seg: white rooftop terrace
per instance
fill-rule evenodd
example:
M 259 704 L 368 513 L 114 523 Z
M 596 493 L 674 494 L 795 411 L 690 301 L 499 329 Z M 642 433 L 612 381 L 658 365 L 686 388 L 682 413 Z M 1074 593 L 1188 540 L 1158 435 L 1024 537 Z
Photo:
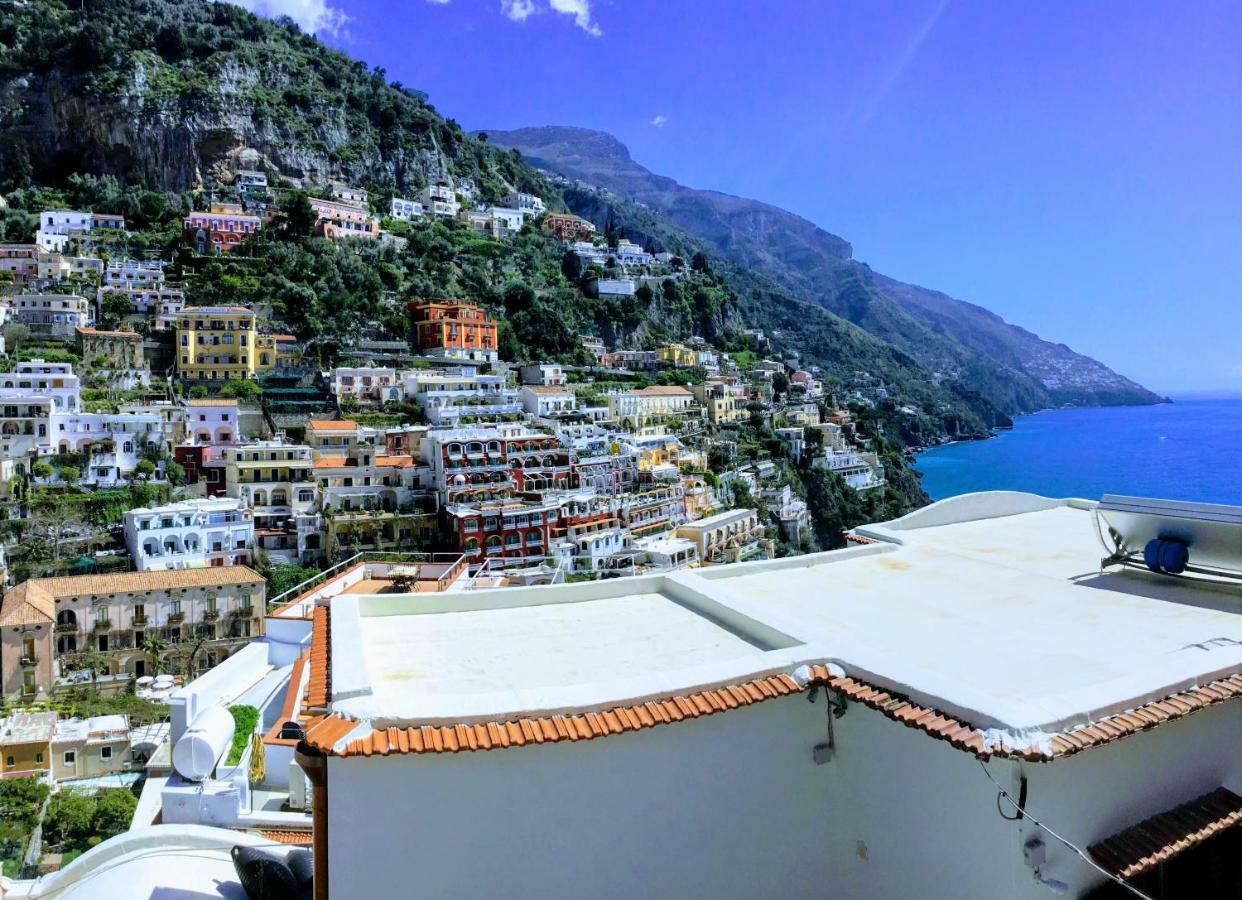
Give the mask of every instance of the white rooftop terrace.
M 1242 589 L 1216 581 L 1163 576 L 1132 570 L 1099 571 L 1103 550 L 1096 537 L 1089 501 L 1052 501 L 1030 495 L 993 493 L 944 500 L 895 522 L 858 529 L 877 544 L 808 556 L 585 584 L 427 596 L 348 596 L 333 600 L 331 661 L 334 710 L 379 724 L 439 724 L 593 710 L 732 683 L 816 663 L 831 662 L 849 674 L 981 727 L 1005 732 L 1011 744 L 1024 744 L 1242 670 Z

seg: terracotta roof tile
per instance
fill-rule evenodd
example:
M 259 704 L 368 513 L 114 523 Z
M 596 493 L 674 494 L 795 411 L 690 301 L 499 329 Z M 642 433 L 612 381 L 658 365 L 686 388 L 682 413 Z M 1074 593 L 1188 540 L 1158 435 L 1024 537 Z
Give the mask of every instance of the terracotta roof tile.
M 309 846 L 312 842 L 312 832 L 308 830 L 292 830 L 260 829 L 259 834 L 266 839 L 278 843 L 284 844 Z
M 330 641 L 330 619 L 328 606 L 315 607 L 312 617 L 312 637 L 310 651 L 310 672 L 308 680 L 306 704 L 308 708 L 326 710 L 330 699 L 330 667 L 329 663 Z
M 360 723 L 334 716 L 317 720 L 306 732 L 307 742 L 324 752 L 344 756 L 404 753 L 455 752 L 496 749 L 537 743 L 587 740 L 676 722 L 800 692 L 802 688 L 790 676 L 778 675 L 692 694 L 576 715 L 529 718 L 501 722 L 378 729 L 366 737 L 351 740 L 339 752 L 334 745 Z M 315 676 L 315 638 L 312 644 L 312 680 Z M 320 610 L 316 610 L 316 628 L 320 617 Z
M 1215 703 L 1242 696 L 1242 675 L 1236 675 L 1153 702 L 1052 737 L 1050 741 L 1050 753 L 1034 748 L 1018 749 L 1005 744 L 986 748 L 982 731 L 974 726 L 847 676 L 833 676 L 825 665 L 811 666 L 811 684 L 823 684 L 845 697 L 880 711 L 890 718 L 944 740 L 983 759 L 995 756 L 1041 761 L 1069 755 L 1114 741 L 1192 713 Z
M 1100 866 L 1122 879 L 1133 878 L 1171 859 L 1179 853 L 1206 840 L 1224 829 L 1242 823 L 1242 797 L 1222 787 L 1189 802 L 1154 816 L 1088 848 L 1090 854 Z
M 307 430 L 357 430 L 357 423 L 349 420 L 309 420 L 307 424 Z

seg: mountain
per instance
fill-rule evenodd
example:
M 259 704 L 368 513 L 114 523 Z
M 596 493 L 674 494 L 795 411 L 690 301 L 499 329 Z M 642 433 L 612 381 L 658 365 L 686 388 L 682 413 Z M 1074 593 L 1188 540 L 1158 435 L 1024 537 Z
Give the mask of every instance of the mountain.
M 155 191 L 190 192 L 229 183 L 238 162 L 316 184 L 339 178 L 380 193 L 412 194 L 440 174 L 473 181 L 481 199 L 497 201 L 513 188 L 555 197 L 542 178 L 512 154 L 469 137 L 456 123 L 439 115 L 422 93 L 388 81 L 384 72 L 329 48 L 287 19 L 267 21 L 231 4 L 205 0 L 0 0 L 0 191 L 8 178 L 57 185 L 71 172 L 108 176 Z
M 606 189 L 659 213 L 708 244 L 729 260 L 770 278 L 796 296 L 814 302 L 911 355 L 938 380 L 958 381 L 1007 413 L 1016 414 L 1056 405 L 1144 404 L 1162 401 L 1160 397 L 1103 365 L 1060 344 L 1051 343 L 973 304 L 883 276 L 853 258 L 849 242 L 794 214 L 762 202 L 689 187 L 651 172 L 633 160 L 627 148 L 612 135 L 587 129 L 551 126 L 485 132 L 489 143 L 516 150 L 533 165 L 594 188 Z

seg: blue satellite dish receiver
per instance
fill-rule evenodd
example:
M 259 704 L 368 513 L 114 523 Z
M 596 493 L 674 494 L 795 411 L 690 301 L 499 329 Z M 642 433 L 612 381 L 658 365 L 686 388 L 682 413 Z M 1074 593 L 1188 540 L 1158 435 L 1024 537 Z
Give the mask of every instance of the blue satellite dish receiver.
M 1108 555 L 1101 562 L 1102 568 L 1112 565 L 1142 567 L 1159 574 L 1175 576 L 1193 574 L 1242 579 L 1242 507 L 1105 494 L 1093 512 L 1098 537 Z

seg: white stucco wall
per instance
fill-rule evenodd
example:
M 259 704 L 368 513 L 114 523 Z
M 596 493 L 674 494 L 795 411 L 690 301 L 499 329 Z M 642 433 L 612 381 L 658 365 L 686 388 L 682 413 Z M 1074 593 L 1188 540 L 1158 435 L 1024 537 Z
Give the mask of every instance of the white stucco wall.
M 855 704 L 836 725 L 838 756 L 826 765 L 814 765 L 811 748 L 826 737 L 824 696 L 812 705 L 801 694 L 700 719 L 592 741 L 473 753 L 334 759 L 329 763 L 331 889 L 333 896 L 393 895 L 416 885 L 421 896 L 610 897 L 1025 897 L 1016 887 L 1028 881 L 1014 829 L 996 816 L 993 790 L 973 758 Z
M 1043 900 L 1052 895 L 1024 864 L 1022 846 L 1037 831 L 1031 822 L 1007 823 L 997 814 L 996 791 L 974 757 L 853 702 L 834 724 L 837 752 L 825 766 L 812 763 L 812 747 L 826 738 L 823 694 L 811 705 L 802 694 L 699 719 L 591 741 L 453 754 L 331 759 L 329 769 L 331 889 L 334 896 L 391 895 L 416 885 L 421 896 L 733 897 L 960 898 Z M 1242 790 L 1242 763 L 1232 749 L 1242 744 L 1242 722 L 1236 704 L 1227 704 L 1051 765 L 993 760 L 988 769 L 1015 792 L 1021 770 L 1028 774 L 1028 807 L 1037 818 L 1084 846 L 1222 784 Z M 1067 882 L 1074 897 L 1103 877 L 1045 834 L 1049 860 L 1043 875 Z

